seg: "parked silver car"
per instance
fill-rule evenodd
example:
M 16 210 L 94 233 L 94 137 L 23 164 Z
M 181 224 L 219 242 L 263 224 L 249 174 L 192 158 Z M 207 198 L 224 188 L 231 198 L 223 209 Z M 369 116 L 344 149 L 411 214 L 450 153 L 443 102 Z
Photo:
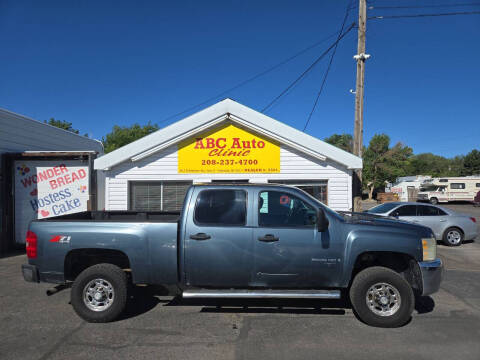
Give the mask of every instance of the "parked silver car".
M 397 218 L 401 220 L 417 223 L 431 228 L 434 233 L 437 240 L 442 240 L 448 246 L 460 246 L 464 240 L 471 240 L 476 238 L 477 232 L 476 219 L 465 214 L 459 213 L 443 207 L 413 202 L 391 202 L 381 204 L 365 211 L 369 213 L 382 216 L 388 216 Z

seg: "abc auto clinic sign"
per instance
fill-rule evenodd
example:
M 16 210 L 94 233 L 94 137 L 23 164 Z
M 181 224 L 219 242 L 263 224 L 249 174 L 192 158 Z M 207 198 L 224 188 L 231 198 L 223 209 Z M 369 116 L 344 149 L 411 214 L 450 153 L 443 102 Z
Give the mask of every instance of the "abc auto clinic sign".
M 16 160 L 14 164 L 15 210 L 15 235 L 17 243 L 24 243 L 29 222 L 34 219 L 39 219 L 86 211 L 89 198 L 89 168 L 80 161 L 70 160 Z
M 261 136 L 249 132 L 234 125 L 230 124 L 203 134 L 186 140 L 180 143 L 178 147 L 178 173 L 280 173 L 280 147 L 275 143 Z

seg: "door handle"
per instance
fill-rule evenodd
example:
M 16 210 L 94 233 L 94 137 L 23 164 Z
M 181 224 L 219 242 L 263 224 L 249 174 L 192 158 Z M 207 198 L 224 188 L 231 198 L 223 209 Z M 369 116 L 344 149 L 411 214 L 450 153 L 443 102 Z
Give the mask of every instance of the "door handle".
M 266 234 L 266 235 L 262 237 L 258 237 L 258 240 L 264 242 L 274 242 L 279 240 L 279 238 L 274 236 L 275 235 L 270 234 Z
M 446 220 L 444 218 L 443 220 L 439 220 L 439 222 L 446 222 Z
M 198 233 L 194 235 L 190 235 L 190 239 L 197 240 L 207 240 L 211 238 L 211 236 L 207 234 L 203 233 Z

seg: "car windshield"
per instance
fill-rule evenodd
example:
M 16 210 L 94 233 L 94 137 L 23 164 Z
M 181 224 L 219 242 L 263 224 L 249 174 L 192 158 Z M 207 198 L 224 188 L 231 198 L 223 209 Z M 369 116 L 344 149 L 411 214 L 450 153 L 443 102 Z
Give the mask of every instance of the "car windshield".
M 393 209 L 399 205 L 395 203 L 384 203 L 367 210 L 366 212 L 376 214 L 384 213 L 389 211 Z

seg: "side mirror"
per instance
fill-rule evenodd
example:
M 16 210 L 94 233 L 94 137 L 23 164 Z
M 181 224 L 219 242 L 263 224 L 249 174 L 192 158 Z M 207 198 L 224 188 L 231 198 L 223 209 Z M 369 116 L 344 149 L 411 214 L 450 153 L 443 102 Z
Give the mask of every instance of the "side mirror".
M 329 221 L 325 214 L 325 212 L 321 209 L 319 209 L 317 213 L 317 228 L 319 232 L 324 232 L 328 229 L 329 225 Z
M 399 212 L 396 211 L 392 213 L 392 216 L 396 218 L 399 218 Z

